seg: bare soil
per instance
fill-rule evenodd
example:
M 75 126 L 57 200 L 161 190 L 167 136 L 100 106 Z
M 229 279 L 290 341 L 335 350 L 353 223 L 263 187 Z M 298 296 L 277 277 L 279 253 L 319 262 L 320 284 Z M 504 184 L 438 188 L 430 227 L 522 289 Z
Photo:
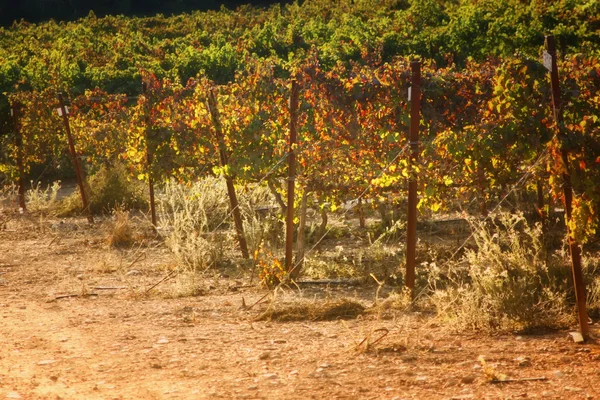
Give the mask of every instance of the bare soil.
M 211 273 L 202 277 L 200 296 L 173 298 L 181 284 L 176 276 L 146 291 L 174 270 L 174 261 L 161 243 L 148 235 L 130 250 L 109 249 L 106 244 L 106 222 L 90 227 L 81 219 L 54 220 L 22 215 L 8 223 L 0 233 L 0 399 L 214 399 L 222 398 L 275 399 L 510 399 L 514 398 L 587 399 L 600 398 L 600 346 L 595 342 L 576 346 L 565 331 L 541 334 L 492 336 L 475 333 L 454 333 L 435 316 L 423 311 L 399 312 L 386 319 L 374 312 L 351 320 L 282 322 L 257 321 L 257 317 L 275 302 L 292 304 L 299 299 L 351 297 L 368 307 L 375 301 L 375 287 L 339 287 L 278 291 L 275 301 L 268 291 L 235 274 Z M 495 383 L 489 380 L 493 374 L 510 378 L 506 383 Z

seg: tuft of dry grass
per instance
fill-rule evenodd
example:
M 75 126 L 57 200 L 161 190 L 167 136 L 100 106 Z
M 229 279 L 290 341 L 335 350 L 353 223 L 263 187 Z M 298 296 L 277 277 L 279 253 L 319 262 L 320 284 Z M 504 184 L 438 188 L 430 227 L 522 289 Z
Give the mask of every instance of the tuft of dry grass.
M 344 320 L 354 319 L 365 313 L 365 307 L 361 304 L 355 301 L 347 299 L 336 299 L 338 300 L 320 301 L 299 301 L 291 303 L 273 304 L 268 309 L 255 320 L 262 321 L 292 322 L 295 321 L 321 321 Z
M 111 224 L 107 237 L 107 243 L 109 247 L 118 248 L 129 247 L 135 242 L 134 235 L 134 230 L 129 219 L 129 212 L 118 208 L 113 211 L 113 218 L 114 220 Z

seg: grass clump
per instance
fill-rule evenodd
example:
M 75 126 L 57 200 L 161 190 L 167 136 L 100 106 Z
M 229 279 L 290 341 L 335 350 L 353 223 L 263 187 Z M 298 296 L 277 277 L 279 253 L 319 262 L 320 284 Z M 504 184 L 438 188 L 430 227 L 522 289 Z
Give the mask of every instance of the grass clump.
M 276 304 L 272 304 L 267 311 L 266 311 L 257 318 L 258 321 L 273 321 L 282 322 L 305 321 L 320 321 L 345 320 L 354 319 L 365 313 L 365 307 L 361 304 L 355 301 L 347 299 L 334 300 L 321 302 L 315 301 L 299 301 L 291 303 Z
M 107 236 L 107 243 L 109 247 L 117 248 L 128 247 L 134 243 L 134 230 L 129 219 L 129 212 L 120 208 L 116 208 L 113 213 L 113 220 L 110 226 L 109 232 Z
M 541 224 L 529 225 L 523 215 L 502 213 L 492 222 L 472 222 L 473 236 L 476 246 L 466 251 L 461 263 L 467 266 L 466 271 L 454 271 L 452 282 L 443 290 L 439 290 L 431 297 L 439 314 L 458 328 L 491 331 L 529 331 L 537 329 L 560 328 L 565 327 L 569 322 L 565 276 L 569 271 L 560 257 L 549 257 L 544 248 Z

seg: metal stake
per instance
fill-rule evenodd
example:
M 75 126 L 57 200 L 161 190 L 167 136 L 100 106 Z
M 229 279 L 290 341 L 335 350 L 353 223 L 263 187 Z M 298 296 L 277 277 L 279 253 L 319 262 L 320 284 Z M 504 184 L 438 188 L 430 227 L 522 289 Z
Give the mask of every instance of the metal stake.
M 406 268 L 406 285 L 411 292 L 411 296 L 414 296 L 416 254 L 417 234 L 416 235 L 417 213 L 417 178 L 412 170 L 412 166 L 416 164 L 419 154 L 419 132 L 420 114 L 421 92 L 421 79 L 420 62 L 416 61 L 411 63 L 412 73 L 411 100 L 411 116 L 409 142 L 412 151 L 409 161 L 410 176 L 408 186 L 408 210 L 407 233 Z
M 149 190 L 150 204 L 152 224 L 155 230 L 157 226 L 157 220 L 155 202 L 154 186 L 153 161 L 153 153 L 151 149 L 150 142 L 150 138 L 148 132 L 149 131 L 150 119 L 148 109 L 146 109 L 145 118 L 145 128 L 146 150 L 147 161 L 148 179 Z M 142 85 L 142 93 L 145 97 L 147 92 L 147 87 L 144 82 Z
M 581 263 L 581 249 L 569 227 L 569 223 L 572 217 L 572 206 L 573 194 L 569 168 L 568 151 L 564 146 L 564 141 L 566 137 L 563 127 L 562 105 L 560 95 L 559 79 L 556 56 L 556 46 L 553 34 L 545 37 L 545 44 L 547 52 L 551 58 L 551 63 L 550 68 L 553 108 L 558 130 L 558 136 L 562 144 L 561 156 L 564 167 L 564 172 L 562 173 L 563 183 L 563 189 L 566 217 L 566 222 L 572 266 L 577 306 L 581 334 L 586 340 L 589 336 L 588 318 L 586 306 L 586 294 L 585 283 L 583 277 Z
M 297 82 L 294 78 L 291 83 L 291 91 L 289 105 L 290 114 L 289 129 L 288 183 L 287 198 L 286 233 L 286 247 L 285 263 L 287 272 L 297 278 L 300 271 L 294 269 L 293 262 L 293 242 L 294 220 L 294 203 L 295 197 L 294 193 L 295 187 L 296 163 L 296 158 L 294 148 L 297 138 L 297 120 L 298 98 L 298 86 Z
M 18 187 L 19 203 L 20 207 L 23 211 L 26 211 L 25 193 L 25 175 L 23 161 L 23 149 L 22 134 L 19 128 L 19 114 L 21 107 L 20 103 L 15 103 L 11 109 L 13 117 L 14 124 L 15 144 L 17 151 L 16 159 L 18 172 L 19 173 L 18 182 Z
M 83 207 L 88 216 L 87 216 L 89 224 L 94 222 L 92 212 L 90 208 L 85 190 L 85 181 L 79 159 L 76 152 L 74 139 L 71 132 L 67 110 L 64 103 L 64 98 L 62 93 L 58 93 L 57 96 L 62 117 L 69 145 L 70 152 L 74 165 L 76 173 L 77 181 L 80 191 Z

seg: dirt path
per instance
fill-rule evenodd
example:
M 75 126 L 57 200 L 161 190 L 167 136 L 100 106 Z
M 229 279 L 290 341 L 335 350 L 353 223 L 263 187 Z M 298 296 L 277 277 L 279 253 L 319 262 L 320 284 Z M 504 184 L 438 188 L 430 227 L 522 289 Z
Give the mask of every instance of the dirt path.
M 172 261 L 161 246 L 148 246 L 144 258 L 129 268 L 139 253 L 110 250 L 103 245 L 101 228 L 71 230 L 60 228 L 39 229 L 33 222 L 0 233 L 0 398 L 47 399 L 211 399 L 215 398 L 284 399 L 437 399 L 522 398 L 583 399 L 600 398 L 600 348 L 597 344 L 573 345 L 564 331 L 540 336 L 504 336 L 494 337 L 452 333 L 432 316 L 415 313 L 399 313 L 392 319 L 382 319 L 375 315 L 348 321 L 275 323 L 254 321 L 269 303 L 260 304 L 251 310 L 241 309 L 242 299 L 250 305 L 267 293 L 256 287 L 231 291 L 233 279 L 211 278 L 205 296 L 167 299 L 160 293 L 142 297 L 139 293 L 162 276 Z M 513 378 L 542 378 L 546 380 L 493 384 L 488 380 L 478 356 L 484 356 L 490 371 Z M 99 296 L 55 299 L 58 294 L 82 294 L 82 285 Z M 280 295 L 282 302 L 315 295 L 307 290 L 301 294 L 289 292 Z M 390 333 L 366 352 L 362 340 L 375 341 L 383 327 Z M 359 289 L 358 298 L 373 298 L 371 288 Z M 127 287 L 119 290 L 92 290 L 100 286 Z M 137 273 L 128 275 L 134 267 Z

